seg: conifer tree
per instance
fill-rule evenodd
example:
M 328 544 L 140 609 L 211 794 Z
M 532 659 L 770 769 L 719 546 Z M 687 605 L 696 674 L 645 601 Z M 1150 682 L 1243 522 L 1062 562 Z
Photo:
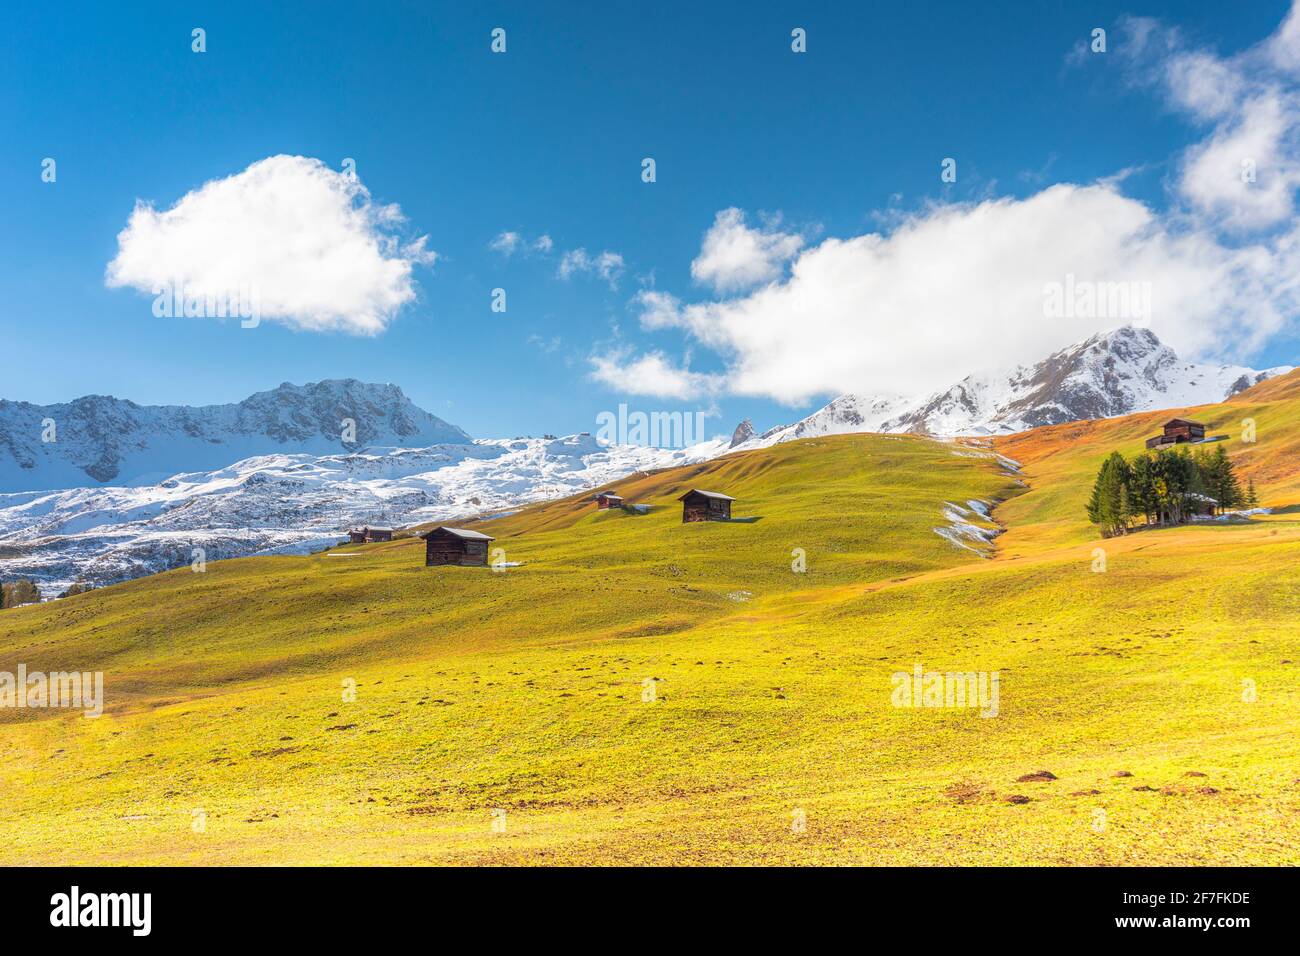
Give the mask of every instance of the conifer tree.
M 1214 495 L 1219 501 L 1221 509 L 1225 510 L 1240 507 L 1244 499 L 1234 468 L 1224 446 L 1221 444 L 1217 446 L 1214 461 L 1214 472 L 1216 480 L 1216 491 Z
M 1121 454 L 1113 452 L 1103 463 L 1099 471 L 1087 509 L 1090 520 L 1100 526 L 1103 536 L 1109 536 L 1126 531 L 1128 526 L 1127 503 L 1125 488 L 1128 478 L 1128 466 Z

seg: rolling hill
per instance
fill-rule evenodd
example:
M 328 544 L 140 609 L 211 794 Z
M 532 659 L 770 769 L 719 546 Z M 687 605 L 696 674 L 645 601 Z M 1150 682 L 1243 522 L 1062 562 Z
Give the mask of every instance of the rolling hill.
M 1300 494 L 1300 381 L 1295 372 L 1193 413 L 1217 432 L 1255 417 L 1258 442 L 1228 444 L 1274 514 L 1096 541 L 1082 514 L 1093 472 L 1113 446 L 1132 452 L 1168 413 L 1046 427 L 981 445 L 898 435 L 845 434 L 785 443 L 616 482 L 621 495 L 653 506 L 648 515 L 595 511 L 584 493 L 477 524 L 514 568 L 424 568 L 419 539 L 337 548 L 316 556 L 247 558 L 165 573 L 0 616 L 0 670 L 103 670 L 107 700 L 102 718 L 49 710 L 0 710 L 3 863 L 831 863 L 958 864 L 1294 863 L 1300 860 L 1300 702 L 1294 633 L 1300 610 Z M 924 670 L 999 674 L 997 717 L 969 708 L 894 707 L 893 675 Z M 682 525 L 675 498 L 691 486 L 728 492 L 745 522 Z M 1094 572 L 1096 547 L 1106 548 L 1106 572 Z

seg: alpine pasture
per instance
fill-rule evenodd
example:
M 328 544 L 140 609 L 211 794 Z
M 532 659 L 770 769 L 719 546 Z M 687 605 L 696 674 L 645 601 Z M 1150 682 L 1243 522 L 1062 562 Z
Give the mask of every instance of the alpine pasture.
M 105 714 L 0 709 L 1 863 L 480 864 L 1275 864 L 1300 862 L 1300 515 L 1300 379 L 1296 373 L 1194 414 L 1232 437 L 1228 451 L 1274 514 L 1099 538 L 1082 511 L 1093 473 L 1110 450 L 1134 454 L 1162 414 L 1051 427 L 976 445 L 910 436 L 846 435 L 800 441 L 616 482 L 626 501 L 653 505 L 648 515 L 598 509 L 584 494 L 468 526 L 491 535 L 510 568 L 425 567 L 422 539 L 343 546 L 321 555 L 217 561 L 0 614 L 0 669 L 103 671 Z M 893 706 L 892 674 L 925 671 L 998 673 L 1001 693 L 996 717 L 968 708 Z M 991 516 L 1007 533 L 963 549 L 938 534 L 953 503 L 998 502 Z M 683 524 L 677 497 L 694 486 L 733 495 L 736 521 Z M 1240 441 L 1243 418 L 1256 420 L 1256 442 Z

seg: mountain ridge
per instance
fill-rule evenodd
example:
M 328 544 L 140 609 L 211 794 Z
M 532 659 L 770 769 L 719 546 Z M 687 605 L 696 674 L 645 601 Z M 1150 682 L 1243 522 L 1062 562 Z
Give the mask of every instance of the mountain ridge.
M 354 378 L 328 379 L 299 386 L 287 382 L 234 403 L 201 406 L 144 405 L 111 396 L 89 394 L 65 403 L 42 405 L 0 399 L 0 492 L 46 491 L 80 487 L 135 486 L 149 484 L 182 472 L 213 470 L 256 455 L 294 453 L 325 454 L 355 451 L 371 445 L 417 447 L 473 441 L 463 430 L 417 407 L 397 385 L 364 383 Z
M 1123 325 L 1057 351 L 1037 363 L 996 372 L 974 372 L 948 389 L 913 398 L 846 393 L 797 423 L 768 431 L 759 441 L 763 444 L 829 434 L 863 431 L 927 434 L 936 437 L 1007 435 L 1040 426 L 1081 420 L 1114 417 L 1162 408 L 1188 407 L 1222 401 L 1261 382 L 1293 370 L 1293 365 L 1257 370 L 1242 366 L 1184 362 L 1149 329 Z

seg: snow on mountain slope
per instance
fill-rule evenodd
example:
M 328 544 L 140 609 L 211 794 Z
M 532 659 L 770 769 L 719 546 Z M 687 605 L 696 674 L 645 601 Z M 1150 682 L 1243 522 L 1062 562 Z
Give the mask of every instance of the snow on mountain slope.
M 845 394 L 803 420 L 744 446 L 750 447 L 817 435 L 864 431 L 925 433 L 943 437 L 1010 433 L 1042 425 L 1131 414 L 1136 412 L 1217 402 L 1270 377 L 1291 371 L 1290 365 L 1259 371 L 1239 366 L 1223 366 L 1182 361 L 1149 330 L 1127 326 L 1098 335 L 1060 351 L 1033 366 L 1021 366 L 1002 372 L 972 374 L 947 390 L 919 399 Z
M 921 432 L 943 437 L 1010 432 L 1044 424 L 1215 402 L 1290 368 L 1263 370 L 1183 362 L 1149 331 L 1127 327 L 1096 336 L 1036 363 L 1001 373 L 975 373 L 946 391 L 915 400 L 845 394 L 801 422 L 756 434 L 747 419 L 731 436 L 677 451 L 637 446 L 605 446 L 586 434 L 564 438 L 470 441 L 462 431 L 417 408 L 394 386 L 367 385 L 351 379 L 301 386 L 284 385 L 231 406 L 147 408 L 113 398 L 93 397 L 48 407 L 0 401 L 0 493 L 0 529 L 0 569 L 6 577 L 30 576 L 53 591 L 78 578 L 97 585 L 190 563 L 193 548 L 204 548 L 206 559 L 282 551 L 307 552 L 338 541 L 349 526 L 366 523 L 405 525 L 506 509 L 526 502 L 564 496 L 640 471 L 690 463 L 788 440 L 847 432 Z M 357 443 L 348 448 L 340 440 L 341 422 L 354 419 Z M 45 417 L 56 421 L 57 443 L 40 441 Z
M 45 406 L 0 400 L 0 491 L 21 491 L 113 485 L 122 486 L 148 485 L 179 472 L 219 468 L 251 456 L 281 453 L 327 454 L 352 451 L 371 445 L 417 447 L 471 440 L 462 430 L 416 407 L 397 386 L 369 384 L 346 378 L 297 386 L 287 383 L 234 404 L 206 406 L 146 406 L 106 396 L 86 396 L 67 403 Z M 345 431 L 347 421 L 355 422 L 354 431 Z
M 279 454 L 249 458 L 218 470 L 181 473 L 152 486 L 80 488 L 56 491 L 0 494 L 0 558 L 6 577 L 31 577 L 50 595 L 77 579 L 99 585 L 192 563 L 193 548 L 203 548 L 205 560 L 264 553 L 307 553 L 340 541 L 349 527 L 366 523 L 404 525 L 494 511 L 532 501 L 568 495 L 636 472 L 705 460 L 728 450 L 724 439 L 681 450 L 603 445 L 587 434 L 563 438 L 490 440 L 416 448 L 368 448 L 364 453 L 335 455 Z

